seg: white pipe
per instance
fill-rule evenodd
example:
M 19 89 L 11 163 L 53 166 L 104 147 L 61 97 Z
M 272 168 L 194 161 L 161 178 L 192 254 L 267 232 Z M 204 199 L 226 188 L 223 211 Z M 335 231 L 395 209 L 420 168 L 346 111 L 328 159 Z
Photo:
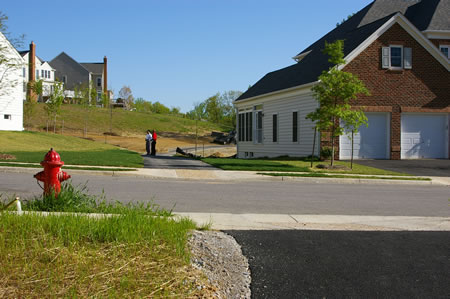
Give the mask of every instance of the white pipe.
M 22 213 L 21 203 L 19 199 L 20 198 L 16 198 L 16 204 L 17 210 L 19 214 Z

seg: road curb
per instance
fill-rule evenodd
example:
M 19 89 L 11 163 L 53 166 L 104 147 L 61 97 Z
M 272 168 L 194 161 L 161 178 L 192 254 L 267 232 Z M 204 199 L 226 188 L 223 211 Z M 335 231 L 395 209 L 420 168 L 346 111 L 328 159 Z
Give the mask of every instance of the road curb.
M 163 179 L 199 181 L 226 181 L 231 182 L 254 181 L 295 181 L 315 183 L 320 184 L 320 183 L 349 184 L 393 185 L 419 185 L 442 186 L 450 186 L 450 179 L 437 177 L 424 177 L 431 178 L 431 181 L 411 180 L 368 179 L 342 178 L 313 177 L 273 176 L 262 175 L 258 172 L 236 171 L 210 170 L 176 169 L 156 169 L 140 168 L 135 171 L 112 171 L 67 169 L 67 172 L 77 174 L 98 175 L 118 177 L 122 176 L 133 177 L 145 177 L 153 179 Z M 30 173 L 38 173 L 40 168 L 14 167 L 0 166 L 0 172 Z
M 279 214 L 241 214 L 219 213 L 173 213 L 179 217 L 188 217 L 193 220 L 199 225 L 210 225 L 212 229 L 221 230 L 327 230 L 350 231 L 450 231 L 450 217 L 433 217 L 411 216 L 371 216 L 349 215 L 301 215 Z

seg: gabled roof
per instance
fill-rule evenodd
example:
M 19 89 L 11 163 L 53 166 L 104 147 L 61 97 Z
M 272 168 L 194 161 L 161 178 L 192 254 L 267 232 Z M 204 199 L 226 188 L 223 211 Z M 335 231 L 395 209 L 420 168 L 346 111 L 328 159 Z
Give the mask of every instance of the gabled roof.
M 75 60 L 70 56 L 63 51 L 59 55 L 52 59 L 49 63 L 54 69 L 59 70 L 63 70 L 65 66 L 66 67 L 68 66 L 72 69 L 81 69 L 85 71 L 89 72 L 88 70 L 81 65 Z
M 19 59 L 21 63 L 23 62 L 23 58 L 17 50 L 12 44 L 6 36 L 0 31 L 0 39 L 3 39 L 5 42 L 6 47 L 9 48 L 10 51 L 13 52 L 17 59 Z
M 450 30 L 449 15 L 450 10 L 438 11 L 438 9 L 447 9 L 450 5 L 450 0 L 376 0 L 358 12 L 350 18 L 304 50 L 295 57 L 302 57 L 296 64 L 267 74 L 236 100 L 237 101 L 291 88 L 311 83 L 316 82 L 321 72 L 328 69 L 331 65 L 328 61 L 328 56 L 322 53 L 326 41 L 330 43 L 340 39 L 344 40 L 344 57 L 350 54 L 394 16 L 398 13 L 403 14 L 415 26 L 420 30 L 439 30 L 436 28 L 449 28 L 444 30 Z
M 79 63 L 90 72 L 94 74 L 102 74 L 103 72 L 104 63 Z
M 450 0 L 422 0 L 424 1 L 416 0 L 378 0 L 373 2 L 368 12 L 359 25 L 363 26 L 393 13 L 398 12 L 402 13 L 413 25 L 421 31 L 428 30 L 450 30 L 450 19 L 448 15 L 450 11 Z
M 18 51 L 19 54 L 23 57 L 24 57 L 31 51 L 27 50 L 22 50 L 24 51 Z M 35 57 L 42 63 L 47 62 L 45 61 L 38 56 L 36 55 Z M 26 62 L 28 62 L 27 60 Z

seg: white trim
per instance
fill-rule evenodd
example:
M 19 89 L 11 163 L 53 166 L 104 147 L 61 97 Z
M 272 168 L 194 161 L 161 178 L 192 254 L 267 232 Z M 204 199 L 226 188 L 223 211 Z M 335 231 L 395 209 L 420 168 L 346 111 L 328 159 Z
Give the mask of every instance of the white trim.
M 370 36 L 356 48 L 344 58 L 346 62 L 345 64 L 339 66 L 340 71 L 341 70 L 366 49 L 370 45 L 381 36 L 396 23 L 397 23 L 406 31 L 423 47 L 450 72 L 450 64 L 447 58 L 439 51 L 435 45 L 408 20 L 400 13 L 397 13 Z
M 446 30 L 426 30 L 421 32 L 429 39 L 450 39 L 450 31 Z
M 404 65 L 403 58 L 404 60 L 403 49 L 403 45 L 390 44 L 389 47 L 389 69 L 394 70 L 403 70 Z M 391 54 L 392 48 L 400 48 L 400 66 L 392 66 L 392 56 Z
M 277 95 L 282 93 L 286 93 L 291 92 L 295 95 L 299 95 L 310 92 L 310 88 L 318 83 L 320 81 L 314 81 L 316 82 L 312 82 L 297 86 L 267 93 L 248 98 L 237 101 L 235 100 L 232 104 L 237 105 L 244 103 L 266 97 Z
M 16 55 L 19 60 L 22 61 L 23 64 L 25 64 L 25 62 L 23 58 L 20 54 L 11 43 L 1 31 L 0 33 L 1 35 L 6 42 L 6 47 L 9 47 L 12 52 Z M 23 66 L 22 64 L 21 66 Z

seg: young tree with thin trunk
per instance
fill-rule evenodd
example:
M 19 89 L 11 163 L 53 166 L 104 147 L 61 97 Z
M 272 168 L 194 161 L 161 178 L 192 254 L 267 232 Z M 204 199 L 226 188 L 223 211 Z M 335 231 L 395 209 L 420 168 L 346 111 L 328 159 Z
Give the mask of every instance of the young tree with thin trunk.
M 340 70 L 339 66 L 345 64 L 343 49 L 344 49 L 344 41 L 338 40 L 333 43 L 326 43 L 323 52 L 329 56 L 328 61 L 333 64 L 327 71 L 323 71 L 319 78 L 319 83 L 312 88 L 314 96 L 319 103 L 319 107 L 315 111 L 308 114 L 306 118 L 310 119 L 315 122 L 318 129 L 322 133 L 327 132 L 330 134 L 331 146 L 331 167 L 334 163 L 335 141 L 336 137 L 344 134 L 344 128 L 340 126 L 339 121 L 355 123 L 355 119 L 359 119 L 362 123 L 367 122 L 364 113 L 360 110 L 353 110 L 349 101 L 356 99 L 359 94 L 369 95 L 369 91 L 361 81 L 354 74 Z
M 47 113 L 48 118 L 47 125 L 47 133 L 48 131 L 48 121 L 53 118 L 54 126 L 54 133 L 56 133 L 56 119 L 60 112 L 62 103 L 63 103 L 65 97 L 64 95 L 64 91 L 63 84 L 60 82 L 56 82 L 55 81 L 53 90 L 45 104 L 45 110 Z

